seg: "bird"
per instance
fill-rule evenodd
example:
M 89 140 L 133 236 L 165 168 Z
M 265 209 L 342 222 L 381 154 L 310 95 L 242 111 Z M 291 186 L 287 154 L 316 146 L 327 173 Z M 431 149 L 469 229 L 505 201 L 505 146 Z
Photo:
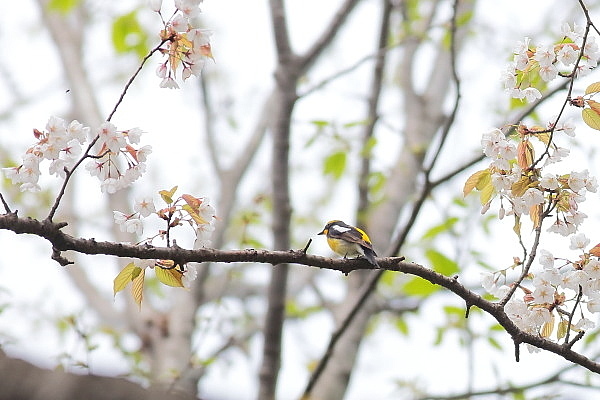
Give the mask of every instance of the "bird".
M 327 223 L 323 229 L 318 235 L 326 235 L 329 247 L 336 253 L 345 257 L 353 257 L 364 256 L 370 264 L 376 267 L 380 267 L 375 258 L 377 255 L 373 248 L 370 238 L 362 229 L 349 225 L 340 220 L 332 220 Z

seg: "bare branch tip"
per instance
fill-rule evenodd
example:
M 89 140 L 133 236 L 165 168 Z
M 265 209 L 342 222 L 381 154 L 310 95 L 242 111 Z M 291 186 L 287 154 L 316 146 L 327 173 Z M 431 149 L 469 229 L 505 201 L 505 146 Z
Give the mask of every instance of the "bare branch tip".
M 308 249 L 312 242 L 312 238 L 309 238 L 309 239 L 306 245 L 301 251 L 302 253 L 306 254 Z
M 570 341 L 565 343 L 564 346 L 565 348 L 570 349 L 571 349 L 574 344 L 581 339 L 585 335 L 585 331 L 579 331 L 577 335 Z
M 513 337 L 514 344 L 515 348 L 515 361 L 518 362 L 520 361 L 520 347 L 521 341 Z
M 466 319 L 469 318 L 470 312 L 470 310 L 473 305 L 473 304 L 467 302 L 466 305 L 465 313 L 465 317 Z
M 55 248 L 53 248 L 53 252 L 51 258 L 62 266 L 64 267 L 68 265 L 74 264 L 74 262 L 69 260 L 61 255 L 61 251 Z
M 61 229 L 67 226 L 69 224 L 66 222 L 61 222 L 54 224 L 56 228 L 60 230 Z

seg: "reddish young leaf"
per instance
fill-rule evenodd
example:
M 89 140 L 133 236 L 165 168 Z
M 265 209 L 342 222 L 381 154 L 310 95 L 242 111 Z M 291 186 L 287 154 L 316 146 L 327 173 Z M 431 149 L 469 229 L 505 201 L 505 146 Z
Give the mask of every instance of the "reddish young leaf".
M 534 151 L 533 146 L 529 140 L 525 140 L 520 142 L 517 148 L 517 160 L 519 167 L 525 170 L 530 167 L 533 162 L 534 155 Z
M 599 243 L 590 250 L 589 253 L 594 256 L 599 257 L 600 257 L 600 243 Z

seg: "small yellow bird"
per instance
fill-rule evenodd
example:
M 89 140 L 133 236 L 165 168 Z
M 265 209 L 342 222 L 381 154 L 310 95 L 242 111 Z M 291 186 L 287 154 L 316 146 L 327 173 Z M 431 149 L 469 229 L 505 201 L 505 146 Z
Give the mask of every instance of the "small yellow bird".
M 373 266 L 380 267 L 376 260 L 377 255 L 374 250 L 369 237 L 364 231 L 359 228 L 351 226 L 339 220 L 333 220 L 328 222 L 322 231 L 317 234 L 322 235 L 326 235 L 328 244 L 333 251 L 345 258 L 349 256 L 351 257 L 364 256 Z

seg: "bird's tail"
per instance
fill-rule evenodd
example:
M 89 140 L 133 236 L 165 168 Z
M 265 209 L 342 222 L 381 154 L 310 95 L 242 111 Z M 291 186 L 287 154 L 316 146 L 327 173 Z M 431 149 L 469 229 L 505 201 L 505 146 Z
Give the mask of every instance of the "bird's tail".
M 375 258 L 377 255 L 372 249 L 368 248 L 363 248 L 365 258 L 374 266 L 379 268 L 379 265 Z

